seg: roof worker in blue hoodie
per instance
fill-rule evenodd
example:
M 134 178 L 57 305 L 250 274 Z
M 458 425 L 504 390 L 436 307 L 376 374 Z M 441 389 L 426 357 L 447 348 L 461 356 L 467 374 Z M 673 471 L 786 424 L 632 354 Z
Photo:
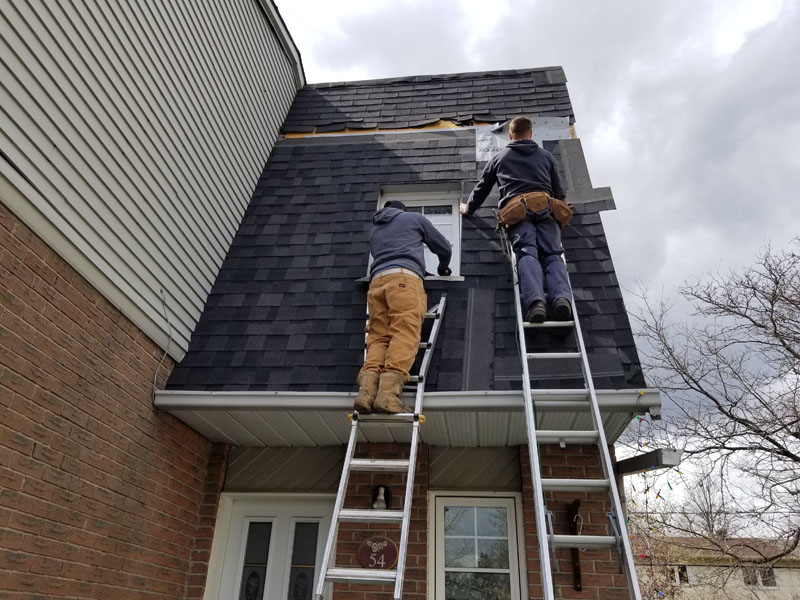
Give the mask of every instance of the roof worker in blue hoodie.
M 438 274 L 442 276 L 450 275 L 449 265 L 452 252 L 450 242 L 422 214 L 406 211 L 405 205 L 399 201 L 389 201 L 373 216 L 373 228 L 370 234 L 370 250 L 373 260 L 370 270 L 370 282 L 367 298 L 369 315 L 366 359 L 357 379 L 359 390 L 353 409 L 362 414 L 376 413 L 393 414 L 414 412 L 401 401 L 402 385 L 410 379 L 409 373 L 418 351 L 422 325 L 427 309 L 427 299 L 423 284 L 425 272 L 424 244 L 439 258 Z
M 469 217 L 482 205 L 494 185 L 498 185 L 501 198 L 499 203 L 498 220 L 506 229 L 516 255 L 525 321 L 542 323 L 548 315 L 544 289 L 547 288 L 553 319 L 565 321 L 572 317 L 570 288 L 565 265 L 562 260 L 561 228 L 568 223 L 573 212 L 564 200 L 566 194 L 561 184 L 553 155 L 532 140 L 532 123 L 527 117 L 515 117 L 509 125 L 510 143 L 488 162 L 467 203 L 460 206 L 460 212 Z

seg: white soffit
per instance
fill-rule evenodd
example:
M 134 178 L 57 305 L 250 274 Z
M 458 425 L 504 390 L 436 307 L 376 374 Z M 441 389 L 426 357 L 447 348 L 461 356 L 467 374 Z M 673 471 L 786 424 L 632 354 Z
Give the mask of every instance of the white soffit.
M 156 392 L 155 406 L 172 414 L 212 441 L 250 447 L 308 447 L 337 446 L 347 442 L 350 426 L 347 415 L 352 409 L 354 393 L 318 392 L 207 392 L 161 390 Z M 432 392 L 425 395 L 425 413 L 427 420 L 421 429 L 422 441 L 431 445 L 476 447 L 511 446 L 526 443 L 522 395 L 520 391 L 486 392 Z M 626 390 L 604 390 L 597 393 L 606 436 L 612 444 L 626 428 L 634 415 L 660 411 L 660 391 L 648 389 Z M 584 402 L 585 409 L 575 409 L 575 401 L 556 391 L 550 391 L 535 401 L 538 428 L 550 430 L 586 430 L 591 428 L 588 403 Z M 407 428 L 362 428 L 362 441 L 379 442 L 407 442 L 410 438 Z

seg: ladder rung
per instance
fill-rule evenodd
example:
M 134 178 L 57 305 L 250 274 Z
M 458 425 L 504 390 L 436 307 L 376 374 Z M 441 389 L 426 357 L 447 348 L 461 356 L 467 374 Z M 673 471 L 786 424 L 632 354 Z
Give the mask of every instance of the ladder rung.
M 567 388 L 563 389 L 539 389 L 531 388 L 531 396 L 536 400 L 563 400 L 588 399 L 589 392 L 588 388 L 577 388 L 571 389 Z
M 339 582 L 372 583 L 394 583 L 397 575 L 397 570 L 386 570 L 355 568 L 344 568 L 332 567 L 327 569 L 326 580 L 330 581 Z
M 571 321 L 545 321 L 541 323 L 536 323 L 524 322 L 523 327 L 527 329 L 552 328 L 559 328 L 574 327 L 574 321 L 570 320 Z
M 426 349 L 431 345 L 427 342 L 420 342 L 419 347 L 421 349 Z
M 403 511 L 399 510 L 384 510 L 362 509 L 342 509 L 339 513 L 339 521 L 344 522 L 360 522 L 383 523 L 398 523 L 403 521 Z
M 358 421 L 360 425 L 406 425 L 414 422 L 414 413 L 382 414 L 374 413 L 369 415 L 360 416 Z M 422 416 L 420 416 L 420 420 L 422 420 Z
M 609 479 L 542 479 L 541 481 L 543 490 L 548 491 L 581 492 L 590 492 L 607 491 L 609 488 Z
M 558 430 L 537 430 L 536 435 L 536 441 L 539 443 L 559 443 L 561 442 L 573 444 L 584 444 L 596 442 L 599 438 L 598 431 L 580 431 Z
M 617 541 L 615 537 L 611 536 L 581 535 L 553 535 L 549 536 L 551 540 L 557 548 L 611 548 L 616 547 Z
M 426 312 L 425 317 L 425 319 L 437 318 L 439 316 L 437 310 L 438 309 L 438 305 L 432 311 L 428 312 Z
M 419 376 L 417 375 L 411 375 L 409 381 L 409 383 L 412 383 L 419 382 Z
M 535 359 L 568 359 L 581 358 L 582 354 L 579 352 L 542 352 L 540 353 L 528 353 L 527 356 L 528 360 Z
M 409 460 L 391 459 L 354 459 L 350 460 L 350 469 L 354 471 L 387 472 L 408 472 Z

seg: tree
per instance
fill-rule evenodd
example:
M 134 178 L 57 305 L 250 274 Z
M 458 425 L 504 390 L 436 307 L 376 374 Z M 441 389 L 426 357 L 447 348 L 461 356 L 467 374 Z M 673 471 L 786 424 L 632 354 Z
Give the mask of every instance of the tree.
M 657 445 L 684 448 L 684 460 L 702 465 L 704 485 L 695 487 L 690 500 L 662 521 L 677 535 L 691 534 L 702 537 L 718 554 L 745 565 L 770 564 L 797 549 L 800 538 L 800 236 L 786 250 L 775 251 L 767 245 L 751 267 L 723 274 L 714 273 L 681 289 L 681 295 L 695 307 L 695 321 L 676 323 L 671 316 L 672 305 L 640 295 L 644 308 L 636 318 L 640 345 L 649 377 L 671 401 L 672 414 L 654 427 L 651 435 Z M 744 537 L 754 538 L 752 543 L 741 544 Z

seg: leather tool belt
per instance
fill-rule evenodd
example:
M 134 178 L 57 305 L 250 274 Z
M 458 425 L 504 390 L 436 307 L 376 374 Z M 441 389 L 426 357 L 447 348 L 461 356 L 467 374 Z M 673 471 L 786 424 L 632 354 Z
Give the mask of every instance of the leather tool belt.
M 497 213 L 497 222 L 506 229 L 524 220 L 527 214 L 526 209 L 532 212 L 539 212 L 549 208 L 553 217 L 563 228 L 572 220 L 573 212 L 570 204 L 566 202 L 552 197 L 544 191 L 519 194 L 511 198 Z

